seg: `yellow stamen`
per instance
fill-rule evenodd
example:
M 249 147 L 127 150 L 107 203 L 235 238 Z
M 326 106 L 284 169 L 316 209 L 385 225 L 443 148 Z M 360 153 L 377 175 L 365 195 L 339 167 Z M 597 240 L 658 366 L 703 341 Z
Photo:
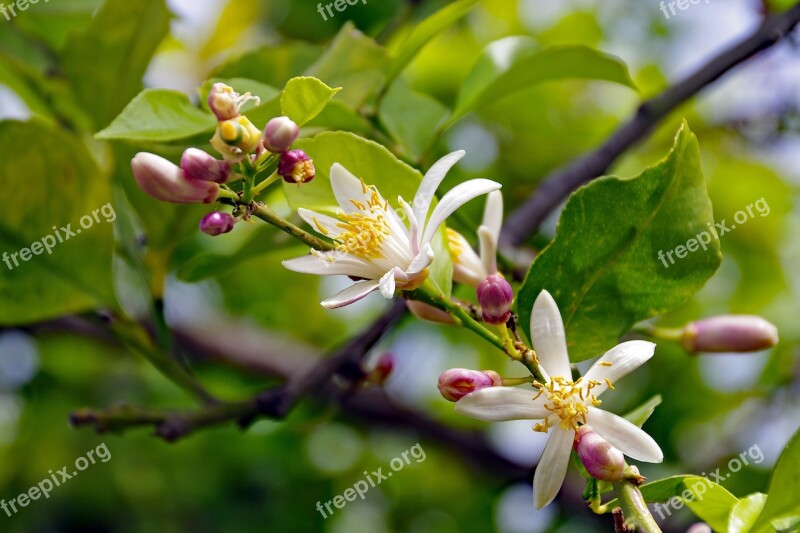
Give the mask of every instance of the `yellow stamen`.
M 375 188 L 368 186 L 361 180 L 362 188 L 365 195 L 371 192 L 365 203 L 354 199 L 349 200 L 359 212 L 338 215 L 339 222 L 336 226 L 344 230 L 336 239 L 336 249 L 347 252 L 365 259 L 377 259 L 383 257 L 381 246 L 386 236 L 391 234 L 386 218 L 386 211 L 388 206 Z
M 585 424 L 588 411 L 587 400 L 593 405 L 599 405 L 600 401 L 590 392 L 601 383 L 590 379 L 588 384 L 583 384 L 581 378 L 574 382 L 559 376 L 552 378 L 550 382 L 546 384 L 535 382 L 534 386 L 539 389 L 539 393 L 534 399 L 538 398 L 542 393 L 547 393 L 547 401 L 543 406 L 558 416 L 561 421 L 560 425 L 561 429 L 577 429 L 580 424 Z M 540 431 L 542 427 L 547 428 L 549 423 L 545 420 L 544 426 L 537 424 L 533 430 Z
M 599 364 L 599 366 L 605 367 L 609 367 L 613 366 L 613 363 L 609 361 L 600 361 Z
M 615 388 L 612 384 L 609 378 L 605 378 L 605 382 L 607 385 L 611 390 L 615 390 Z

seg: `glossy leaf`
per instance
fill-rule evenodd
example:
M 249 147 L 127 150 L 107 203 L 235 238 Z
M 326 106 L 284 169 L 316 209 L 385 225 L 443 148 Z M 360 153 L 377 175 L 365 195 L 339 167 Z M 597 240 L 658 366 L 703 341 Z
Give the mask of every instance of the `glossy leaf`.
M 389 132 L 394 140 L 401 144 L 413 158 L 419 158 L 434 139 L 438 127 L 448 116 L 448 109 L 433 98 L 425 94 L 416 92 L 400 80 L 393 84 L 384 98 L 380 110 L 380 120 Z
M 800 516 L 800 507 L 797 496 L 800 492 L 800 477 L 798 473 L 800 469 L 800 431 L 798 431 L 784 449 L 774 469 L 768 492 L 768 497 L 763 509 L 753 526 L 752 532 L 759 533 L 773 530 L 772 522 L 779 520 L 784 521 Z
M 177 91 L 158 89 L 146 89 L 132 100 L 121 113 L 108 127 L 96 134 L 96 139 L 159 142 L 165 142 L 185 139 L 206 132 L 213 131 L 217 120 L 214 116 L 195 107 L 184 94 Z
M 144 0 L 133 2 L 126 0 L 107 0 L 95 16 L 90 26 L 84 31 L 73 34 L 65 45 L 63 56 L 63 68 L 75 90 L 78 101 L 92 116 L 98 129 L 108 124 L 142 88 L 142 78 L 156 49 L 169 30 L 169 13 L 163 0 Z
M 683 304 L 703 286 L 719 267 L 721 256 L 718 236 L 710 232 L 709 225 L 713 225 L 713 215 L 700 165 L 699 147 L 696 138 L 684 123 L 677 135 L 673 149 L 665 159 L 634 178 L 607 177 L 595 180 L 572 194 L 563 210 L 555 239 L 535 260 L 519 293 L 518 308 L 522 323 L 528 333 L 532 305 L 538 294 L 546 288 L 555 298 L 563 317 L 571 360 L 580 361 L 599 355 L 612 347 L 637 322 L 662 314 Z M 686 244 L 707 231 L 705 250 L 694 240 L 696 250 L 688 253 Z M 672 251 L 682 246 L 682 258 Z
M 37 190 L 41 201 L 16 201 L 6 204 L 0 225 L 3 259 L 0 268 L 4 271 L 0 279 L 0 325 L 17 325 L 35 322 L 62 315 L 115 305 L 112 278 L 113 225 L 107 220 L 115 218 L 108 181 L 104 179 L 85 146 L 67 134 L 40 124 L 8 121 L 0 123 L 0 174 L 3 178 L 4 197 L 18 199 L 31 198 L 31 190 Z
M 749 532 L 762 510 L 767 499 L 767 495 L 760 493 L 753 493 L 742 499 L 735 505 L 730 513 L 727 530 L 728 533 L 745 533 Z
M 281 94 L 280 101 L 282 112 L 300 126 L 302 126 L 319 115 L 334 96 L 342 88 L 331 88 L 315 77 L 298 77 L 289 80 Z
M 508 96 L 543 82 L 571 78 L 608 81 L 636 89 L 624 62 L 617 58 L 585 46 L 561 46 L 540 50 L 533 39 L 526 37 L 509 37 L 490 43 L 462 84 L 453 113 L 446 125 L 451 125 L 467 113 L 482 105 L 500 100 Z

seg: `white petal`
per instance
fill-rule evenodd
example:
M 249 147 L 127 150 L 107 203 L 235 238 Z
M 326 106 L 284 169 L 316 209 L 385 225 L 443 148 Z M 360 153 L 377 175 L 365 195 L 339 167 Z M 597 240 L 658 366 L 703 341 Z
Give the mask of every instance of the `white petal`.
M 543 453 L 536 468 L 533 481 L 534 493 L 534 504 L 536 508 L 540 509 L 549 504 L 556 496 L 562 485 L 566 475 L 575 434 L 574 430 L 564 430 L 557 426 L 552 429 Z
M 299 208 L 298 213 L 304 221 L 308 223 L 314 230 L 324 235 L 335 238 L 345 231 L 337 225 L 341 222 L 335 218 L 303 208 Z
M 420 252 L 411 263 L 406 270 L 406 272 L 410 277 L 420 273 L 432 263 L 434 258 L 434 252 L 430 244 L 426 244 Z
M 459 414 L 486 421 L 530 420 L 543 419 L 552 413 L 544 408 L 545 396 L 543 395 L 533 401 L 538 391 L 531 389 L 525 389 L 498 386 L 480 389 L 465 396 L 455 404 L 455 409 Z
M 283 266 L 292 271 L 300 273 L 320 275 L 345 275 L 370 279 L 377 276 L 372 265 L 356 257 L 349 254 L 344 254 L 336 252 L 334 261 L 327 261 L 314 255 L 309 255 L 282 261 Z
M 459 233 L 452 229 L 448 228 L 448 237 L 451 253 L 454 257 L 454 267 L 453 280 L 460 283 L 464 283 L 475 287 L 488 276 L 484 269 L 481 260 L 472 248 L 469 242 Z
M 486 226 L 494 237 L 496 243 L 498 240 L 502 225 L 503 215 L 503 202 L 502 193 L 499 191 L 493 191 L 487 197 L 487 199 L 482 222 L 482 226 Z
M 639 427 L 625 419 L 609 412 L 593 407 L 589 407 L 587 415 L 587 422 L 593 429 L 613 446 L 618 449 L 624 454 L 636 460 L 654 463 L 660 463 L 663 459 L 663 453 L 655 440 Z
M 396 286 L 395 277 L 396 273 L 394 268 L 382 276 L 379 283 L 380 291 L 384 298 L 389 299 L 393 298 L 395 292 Z
M 613 383 L 645 363 L 653 356 L 656 345 L 654 343 L 641 340 L 635 340 L 620 344 L 605 353 L 588 371 L 584 378 L 587 383 L 591 380 L 595 380 L 601 384 L 592 389 L 592 393 L 597 396 L 609 388 L 605 381 L 607 377 Z M 610 366 L 602 366 L 603 362 L 612 364 Z
M 330 175 L 331 186 L 336 199 L 342 209 L 346 213 L 352 213 L 360 210 L 353 204 L 353 200 L 365 204 L 372 192 L 369 188 L 365 193 L 365 187 L 361 180 L 359 179 L 338 163 L 334 163 L 331 168 Z
M 414 214 L 415 218 L 419 225 L 424 227 L 430 206 L 436 191 L 449 170 L 465 155 L 465 151 L 460 150 L 451 153 L 443 157 L 434 164 L 425 175 L 418 189 L 413 201 Z
M 487 275 L 496 274 L 497 272 L 497 242 L 496 238 L 488 227 L 484 226 L 480 226 L 478 229 L 478 234 L 480 242 L 480 256 L 483 268 Z
M 409 223 L 409 228 L 407 231 L 413 253 L 417 254 L 419 250 L 418 246 L 419 238 L 419 229 L 417 220 L 413 212 L 413 208 L 401 197 L 398 197 L 398 202 L 403 208 Z M 394 213 L 393 209 L 391 212 Z
M 548 291 L 543 290 L 537 298 L 533 306 L 530 326 L 533 346 L 541 364 L 551 377 L 561 376 L 571 381 L 572 375 L 570 369 L 563 323 L 557 304 Z
M 358 282 L 340 292 L 333 297 L 321 302 L 321 306 L 331 309 L 342 307 L 350 304 L 361 299 L 378 289 L 379 285 L 378 281 L 372 280 Z
M 445 220 L 451 214 L 457 209 L 471 200 L 479 196 L 501 188 L 500 184 L 490 180 L 484 179 L 474 179 L 460 184 L 449 191 L 441 200 L 434 209 L 426 226 L 421 240 L 421 244 L 431 242 L 432 238 L 439 227 Z

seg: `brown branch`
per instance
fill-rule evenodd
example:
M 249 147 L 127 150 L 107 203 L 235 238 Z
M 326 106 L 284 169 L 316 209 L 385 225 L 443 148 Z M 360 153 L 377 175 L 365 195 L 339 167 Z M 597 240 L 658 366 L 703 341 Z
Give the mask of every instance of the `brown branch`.
M 595 178 L 604 174 L 619 156 L 646 138 L 662 119 L 687 100 L 740 64 L 783 39 L 800 21 L 800 2 L 786 12 L 769 16 L 751 35 L 736 45 L 720 53 L 682 81 L 668 88 L 657 96 L 643 103 L 634 116 L 621 126 L 596 150 L 555 171 L 544 180 L 533 195 L 515 210 L 506 220 L 501 237 L 501 247 L 505 253 L 514 256 L 513 249 L 525 242 L 527 238 L 536 232 L 543 221 L 574 190 Z

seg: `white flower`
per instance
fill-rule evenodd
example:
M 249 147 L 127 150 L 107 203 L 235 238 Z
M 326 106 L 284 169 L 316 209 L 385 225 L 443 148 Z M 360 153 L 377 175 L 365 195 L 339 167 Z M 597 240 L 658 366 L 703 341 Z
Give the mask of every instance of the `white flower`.
M 518 388 L 496 387 L 481 389 L 467 395 L 456 403 L 456 412 L 486 421 L 503 421 L 523 419 L 541 419 L 543 423 L 535 424 L 534 431 L 551 432 L 534 476 L 534 503 L 537 508 L 542 508 L 554 499 L 564 480 L 576 431 L 580 424 L 588 424 L 611 445 L 633 459 L 648 462 L 661 462 L 664 456 L 657 443 L 640 428 L 623 418 L 598 408 L 601 402 L 597 398 L 617 380 L 637 368 L 652 357 L 656 344 L 644 341 L 631 341 L 620 344 L 607 352 L 594 364 L 586 375 L 573 382 L 567 350 L 563 322 L 554 299 L 547 291 L 542 291 L 534 304 L 531 319 L 531 334 L 546 384 L 534 384 L 539 390 L 535 392 Z
M 336 241 L 336 250 L 323 252 L 312 249 L 310 255 L 282 262 L 285 267 L 296 272 L 324 275 L 343 275 L 362 279 L 335 296 L 322 302 L 323 307 L 332 308 L 342 307 L 358 300 L 378 289 L 385 298 L 393 298 L 396 289 L 412 290 L 420 286 L 428 276 L 428 268 L 434 257 L 431 241 L 444 220 L 458 208 L 476 197 L 499 189 L 502 185 L 486 179 L 471 180 L 458 185 L 448 192 L 436 206 L 428 221 L 428 213 L 436 190 L 452 166 L 465 155 L 465 151 L 456 151 L 442 158 L 429 170 L 422 181 L 411 206 L 402 199 L 398 198 L 407 218 L 406 225 L 374 186 L 368 186 L 337 163 L 332 166 L 330 176 L 333 192 L 342 212 L 334 218 L 305 209 L 298 210 L 301 217 L 321 233 Z
M 474 251 L 466 239 L 459 233 L 449 228 L 447 229 L 452 261 L 454 266 L 453 280 L 458 282 L 476 286 L 490 275 L 497 273 L 496 255 L 499 236 L 501 230 L 503 215 L 503 203 L 502 194 L 497 190 L 488 195 L 481 226 L 477 230 L 480 246 L 480 257 Z

